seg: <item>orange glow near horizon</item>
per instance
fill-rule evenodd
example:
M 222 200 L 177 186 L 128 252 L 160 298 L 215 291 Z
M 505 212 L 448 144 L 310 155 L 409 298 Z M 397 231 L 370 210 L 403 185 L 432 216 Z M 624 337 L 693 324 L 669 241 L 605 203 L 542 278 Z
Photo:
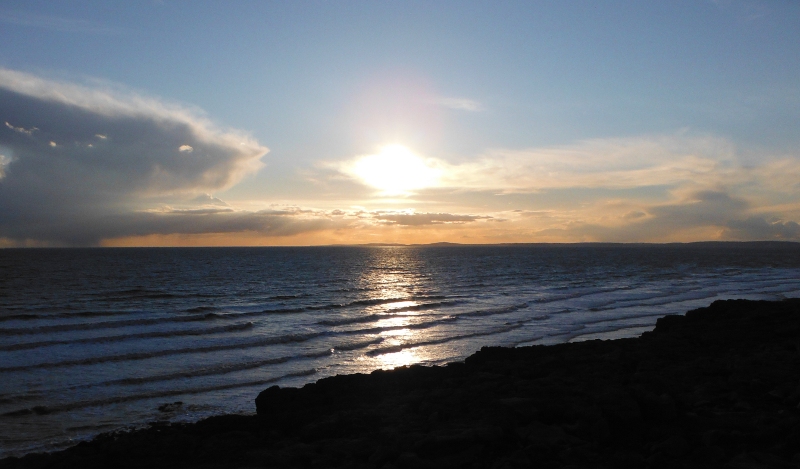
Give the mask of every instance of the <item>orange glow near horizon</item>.
M 188 247 L 217 246 L 301 246 L 379 244 L 428 244 L 442 242 L 468 244 L 529 243 L 621 242 L 629 242 L 633 239 L 602 239 L 586 233 L 571 233 L 559 227 L 556 221 L 551 225 L 544 223 L 538 225 L 537 220 L 523 219 L 498 222 L 479 221 L 462 224 L 451 224 L 445 223 L 415 226 L 404 226 L 396 224 L 354 221 L 353 225 L 335 229 L 322 229 L 281 236 L 270 235 L 253 231 L 195 234 L 158 234 L 104 239 L 98 245 L 105 247 L 161 247 L 184 246 Z M 718 228 L 711 226 L 655 233 L 635 240 L 641 242 L 684 242 L 718 240 L 724 239 L 723 234 Z M 8 239 L 5 247 L 20 246 Z M 0 248 L 4 245 L 0 238 Z

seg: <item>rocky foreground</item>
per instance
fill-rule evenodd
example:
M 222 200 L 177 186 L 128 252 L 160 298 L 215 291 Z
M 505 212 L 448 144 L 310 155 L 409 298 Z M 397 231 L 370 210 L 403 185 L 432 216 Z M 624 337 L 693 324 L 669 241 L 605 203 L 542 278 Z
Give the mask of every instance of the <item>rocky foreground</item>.
M 165 425 L 132 432 L 107 434 L 64 451 L 1 460 L 0 468 L 187 467 L 197 468 L 292 467 L 436 468 L 589 467 L 694 467 L 767 468 L 800 467 L 800 299 L 775 302 L 732 300 L 715 302 L 709 307 L 659 319 L 655 330 L 638 338 L 510 349 L 485 347 L 462 362 L 440 367 L 413 366 L 363 375 L 336 376 L 299 388 L 268 388 L 256 398 L 257 416 L 217 416 L 194 424 Z

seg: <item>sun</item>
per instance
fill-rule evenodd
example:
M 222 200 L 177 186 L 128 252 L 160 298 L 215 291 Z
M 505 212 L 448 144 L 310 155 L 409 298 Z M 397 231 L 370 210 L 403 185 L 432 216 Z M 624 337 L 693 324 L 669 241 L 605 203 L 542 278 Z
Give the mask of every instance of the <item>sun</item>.
M 404 146 L 395 144 L 383 147 L 379 153 L 361 157 L 353 163 L 348 172 L 360 179 L 363 183 L 380 190 L 383 195 L 399 195 L 408 194 L 413 191 L 428 187 L 436 186 L 441 175 L 441 170 L 431 166 L 422 158 Z

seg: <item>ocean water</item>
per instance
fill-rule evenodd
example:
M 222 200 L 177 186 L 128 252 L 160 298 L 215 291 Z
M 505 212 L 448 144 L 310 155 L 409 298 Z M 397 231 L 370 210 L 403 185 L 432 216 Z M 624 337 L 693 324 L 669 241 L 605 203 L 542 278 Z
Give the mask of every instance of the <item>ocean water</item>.
M 681 245 L 569 245 L 130 249 L 0 249 L 0 457 L 61 448 L 105 431 L 145 425 L 154 421 L 191 421 L 219 413 L 254 413 L 254 397 L 269 385 L 298 386 L 324 377 L 420 363 L 439 364 L 462 359 L 486 345 L 515 346 L 637 336 L 652 329 L 658 317 L 708 305 L 714 300 L 731 298 L 774 299 L 800 296 L 800 245 L 795 243 L 701 243 Z

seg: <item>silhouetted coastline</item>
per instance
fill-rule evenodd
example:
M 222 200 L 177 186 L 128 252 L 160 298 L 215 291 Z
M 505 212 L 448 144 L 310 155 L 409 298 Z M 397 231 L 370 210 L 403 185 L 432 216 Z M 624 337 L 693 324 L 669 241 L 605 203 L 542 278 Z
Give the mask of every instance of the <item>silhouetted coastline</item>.
M 229 415 L 213 417 L 194 424 L 154 424 L 148 429 L 107 434 L 58 453 L 29 455 L 0 461 L 0 468 L 119 467 L 705 467 L 796 467 L 800 460 L 800 299 L 778 301 L 718 300 L 709 307 L 659 319 L 655 330 L 639 338 L 515 348 L 485 347 L 462 362 L 439 367 L 410 366 L 393 370 L 326 378 L 302 388 L 268 388 L 256 398 L 258 416 Z

